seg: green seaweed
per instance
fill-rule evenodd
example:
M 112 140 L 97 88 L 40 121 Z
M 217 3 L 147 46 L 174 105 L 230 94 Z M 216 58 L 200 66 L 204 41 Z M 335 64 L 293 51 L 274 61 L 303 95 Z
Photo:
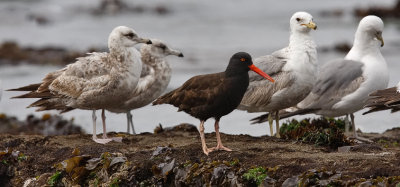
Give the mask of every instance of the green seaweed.
M 17 158 L 18 161 L 22 161 L 27 160 L 27 156 L 22 153 L 19 153 L 19 154 Z
M 51 186 L 56 186 L 56 185 L 60 180 L 62 176 L 60 171 L 56 171 L 48 180 L 48 184 Z
M 254 182 L 258 185 L 260 185 L 264 179 L 268 176 L 267 174 L 267 170 L 263 167 L 258 167 L 250 169 L 245 173 L 243 174 L 243 178 L 248 181 Z
M 295 140 L 307 143 L 312 143 L 318 146 L 327 146 L 332 148 L 336 148 L 341 146 L 350 145 L 351 143 L 345 136 L 343 133 L 344 125 L 345 124 L 343 119 L 338 119 L 328 118 L 320 117 L 322 118 L 312 119 L 312 120 L 307 118 L 300 121 L 292 120 L 282 124 L 280 131 L 281 136 L 286 139 L 295 139 Z
M 114 178 L 116 179 L 113 179 L 112 184 L 111 182 L 110 187 L 119 187 L 120 180 L 118 178 Z

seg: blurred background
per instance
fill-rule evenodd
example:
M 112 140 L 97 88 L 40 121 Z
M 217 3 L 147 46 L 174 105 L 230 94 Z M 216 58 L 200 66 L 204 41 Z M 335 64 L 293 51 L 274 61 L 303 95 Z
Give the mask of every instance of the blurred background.
M 223 71 L 233 53 L 240 51 L 245 51 L 256 57 L 269 54 L 286 46 L 289 38 L 289 20 L 293 13 L 299 11 L 306 11 L 312 14 L 319 30 L 311 31 L 318 48 L 319 65 L 336 58 L 343 58 L 352 44 L 356 28 L 360 19 L 370 13 L 383 17 L 385 24 L 384 36 L 385 46 L 381 49 L 390 69 L 390 87 L 396 85 L 400 78 L 400 0 L 340 0 L 332 1 L 310 0 L 288 0 L 284 1 L 262 0 L 201 0 L 137 0 L 133 1 L 111 0 L 70 0 L 66 1 L 52 0 L 1 0 L 0 5 L 0 78 L 3 90 L 40 82 L 46 73 L 56 70 L 74 61 L 75 58 L 91 51 L 107 51 L 107 38 L 113 28 L 120 25 L 125 25 L 135 29 L 140 36 L 161 39 L 171 47 L 182 51 L 186 58 L 167 57 L 174 71 L 167 91 L 172 90 L 194 75 Z M 185 122 L 198 125 L 199 121 L 169 105 L 150 106 L 132 111 L 136 132 L 151 132 L 159 123 L 165 127 L 172 126 Z M 267 124 L 251 125 L 249 120 L 262 113 L 250 114 L 243 111 L 235 111 L 221 119 L 221 132 L 233 134 L 249 134 L 255 136 L 269 134 Z M 360 112 L 356 113 L 356 125 L 364 132 L 382 132 L 386 129 L 399 126 L 400 115 L 385 111 L 362 116 Z M 20 93 L 3 91 L 3 96 L 0 105 L 0 112 L 23 119 L 29 114 L 42 115 L 31 108 L 24 108 L 34 101 L 29 99 L 9 99 Z M 91 134 L 91 111 L 77 110 L 61 115 L 67 119 L 72 119 L 87 132 Z M 126 114 L 113 114 L 107 112 L 107 131 L 126 131 Z M 212 119 L 206 122 L 206 132 L 214 131 Z M 315 116 L 296 116 L 297 119 Z M 54 110 L 49 113 L 58 114 Z M 101 132 L 101 128 L 96 129 Z

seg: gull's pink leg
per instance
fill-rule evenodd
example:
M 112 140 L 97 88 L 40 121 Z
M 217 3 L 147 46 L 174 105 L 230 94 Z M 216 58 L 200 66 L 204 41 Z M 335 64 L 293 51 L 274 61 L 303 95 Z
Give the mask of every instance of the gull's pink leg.
M 372 143 L 373 141 L 369 139 L 361 137 L 360 138 L 357 134 L 355 125 L 354 120 L 354 115 L 352 112 L 350 115 L 351 121 L 353 128 L 353 134 L 354 138 L 363 142 L 368 142 Z
M 279 138 L 280 138 L 280 134 L 279 121 L 279 111 L 276 111 L 275 119 L 276 121 L 276 137 Z
M 130 126 L 129 117 L 129 113 L 126 113 L 127 117 L 127 133 L 130 134 Z
M 105 119 L 106 121 L 105 111 L 106 110 L 102 109 L 102 114 L 103 130 L 103 138 L 106 140 L 113 141 L 111 140 L 118 142 L 122 142 L 122 137 L 118 137 L 108 138 L 107 136 L 106 127 L 106 123 Z
M 228 148 L 223 146 L 220 136 L 219 127 L 219 119 L 216 119 L 215 124 L 215 129 L 217 141 L 217 146 L 213 148 L 210 149 L 213 150 L 219 150 L 232 151 L 232 150 Z
M 101 118 L 102 116 L 103 131 L 103 139 L 108 139 L 107 135 L 106 132 L 107 134 L 106 129 L 106 124 L 105 119 L 106 121 L 105 111 L 106 110 L 102 109 L 102 113 Z
M 93 138 L 94 142 L 97 138 L 96 133 L 96 120 L 97 118 L 95 112 L 97 110 L 93 110 L 92 113 L 93 128 L 92 140 Z
M 98 139 L 96 135 L 96 118 L 97 120 L 96 113 L 95 115 L 96 110 L 93 110 L 92 114 L 93 126 L 93 134 L 92 138 L 96 143 L 105 144 L 111 141 L 111 139 Z M 104 128 L 104 123 L 103 126 Z M 104 135 L 103 136 L 104 138 Z
M 199 129 L 200 136 L 202 145 L 203 152 L 207 155 L 211 152 L 212 152 L 212 150 L 208 148 L 207 147 L 205 140 L 204 129 L 204 122 L 206 121 L 201 121 Z
M 272 138 L 273 134 L 273 121 L 272 114 L 273 113 L 269 112 L 268 117 L 268 121 L 270 129 L 270 135 Z

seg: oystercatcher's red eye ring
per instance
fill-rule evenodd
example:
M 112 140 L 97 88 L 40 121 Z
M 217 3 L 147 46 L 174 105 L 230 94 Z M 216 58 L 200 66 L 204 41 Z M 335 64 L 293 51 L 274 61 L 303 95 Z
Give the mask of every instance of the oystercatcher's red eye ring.
M 247 60 L 245 58 L 241 58 L 240 61 L 245 62 Z

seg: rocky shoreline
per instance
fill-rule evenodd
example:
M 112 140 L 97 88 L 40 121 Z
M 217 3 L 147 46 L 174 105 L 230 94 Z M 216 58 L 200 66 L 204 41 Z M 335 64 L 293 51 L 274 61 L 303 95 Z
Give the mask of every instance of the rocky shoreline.
M 300 184 L 304 186 L 400 186 L 400 128 L 389 130 L 382 134 L 362 134 L 362 136 L 372 139 L 375 143 L 369 144 L 361 144 L 355 143 L 349 146 L 342 146 L 337 149 L 289 139 L 279 139 L 267 136 L 259 137 L 254 137 L 246 135 L 232 135 L 222 134 L 222 138 L 228 147 L 233 148 L 232 152 L 219 151 L 210 153 L 209 157 L 202 153 L 197 128 L 189 124 L 183 124 L 170 128 L 157 128 L 154 133 L 144 133 L 137 135 L 131 135 L 124 133 L 110 133 L 110 136 L 120 136 L 124 138 L 122 143 L 113 142 L 105 145 L 96 144 L 91 139 L 91 135 L 80 134 L 47 136 L 39 135 L 21 135 L 1 134 L 0 153 L 0 182 L 9 186 L 72 186 L 76 185 L 85 186 L 295 186 Z M 215 133 L 205 134 L 210 146 L 216 146 Z

